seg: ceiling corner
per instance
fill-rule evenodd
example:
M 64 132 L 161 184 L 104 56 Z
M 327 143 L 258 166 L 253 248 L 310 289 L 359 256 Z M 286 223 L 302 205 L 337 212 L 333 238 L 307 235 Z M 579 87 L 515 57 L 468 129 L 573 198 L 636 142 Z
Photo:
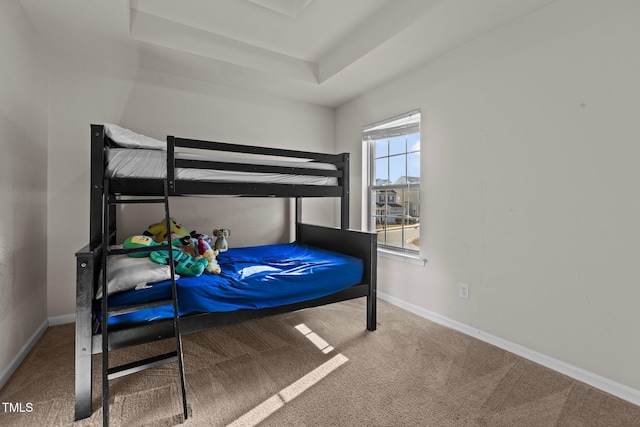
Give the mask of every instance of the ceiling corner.
M 248 0 L 250 2 L 287 16 L 294 19 L 297 19 L 303 11 L 313 0 Z

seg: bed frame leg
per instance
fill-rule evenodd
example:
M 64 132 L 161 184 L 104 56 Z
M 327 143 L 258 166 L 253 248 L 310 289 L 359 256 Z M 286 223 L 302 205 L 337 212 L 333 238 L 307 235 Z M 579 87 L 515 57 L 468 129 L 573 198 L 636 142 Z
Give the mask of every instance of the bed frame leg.
M 369 291 L 367 297 L 367 329 L 370 331 L 375 331 L 377 327 L 377 234 L 371 232 L 369 247 L 370 258 L 366 267 L 368 269 L 369 281 Z
M 367 296 L 367 330 L 371 331 L 375 331 L 377 327 L 377 303 L 376 298 L 375 294 Z
M 76 395 L 75 408 L 75 419 L 76 421 L 90 416 L 92 412 L 92 387 L 91 380 L 92 376 L 91 369 L 92 360 L 89 348 L 84 347 L 81 351 L 87 352 L 90 354 L 82 355 L 76 354 L 76 368 L 75 391 Z M 75 352 L 78 353 L 78 348 Z
M 76 254 L 77 270 L 76 313 L 76 337 L 75 360 L 75 421 L 91 416 L 92 411 L 92 305 L 93 273 L 94 269 L 93 258 L 90 251 L 85 252 L 81 251 Z

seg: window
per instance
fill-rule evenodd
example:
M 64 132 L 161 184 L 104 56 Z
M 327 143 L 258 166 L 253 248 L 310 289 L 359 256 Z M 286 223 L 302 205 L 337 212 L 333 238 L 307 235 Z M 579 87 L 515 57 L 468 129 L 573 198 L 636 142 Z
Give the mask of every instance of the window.
M 369 230 L 378 232 L 378 246 L 394 251 L 415 254 L 419 252 L 420 242 L 420 111 L 413 111 L 396 117 L 367 126 L 363 130 L 363 141 L 366 145 L 369 160 L 368 199 Z

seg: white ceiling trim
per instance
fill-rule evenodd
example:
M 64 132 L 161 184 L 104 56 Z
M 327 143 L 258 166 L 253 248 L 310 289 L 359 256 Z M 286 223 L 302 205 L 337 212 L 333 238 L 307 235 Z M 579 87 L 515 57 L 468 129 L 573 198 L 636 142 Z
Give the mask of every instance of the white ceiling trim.
M 130 37 L 140 41 L 202 56 L 257 70 L 271 73 L 310 83 L 318 83 L 318 68 L 317 64 L 282 54 L 255 46 L 220 35 L 192 27 L 132 9 L 131 14 Z
M 400 34 L 407 31 L 412 25 L 424 18 L 432 8 L 444 0 L 400 0 L 389 2 L 361 25 L 352 29 L 349 34 L 325 53 L 317 62 L 307 61 L 247 43 L 219 34 L 151 14 L 137 9 L 140 4 L 136 1 L 131 1 L 130 36 L 137 40 L 237 65 L 310 83 L 321 84 Z M 313 0 L 247 0 L 268 8 L 283 8 L 293 10 L 298 7 L 306 7 Z

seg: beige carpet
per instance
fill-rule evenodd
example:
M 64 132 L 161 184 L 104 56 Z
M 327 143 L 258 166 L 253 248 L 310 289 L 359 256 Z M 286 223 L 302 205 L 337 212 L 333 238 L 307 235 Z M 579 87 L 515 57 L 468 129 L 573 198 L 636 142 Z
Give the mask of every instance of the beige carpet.
M 435 324 L 382 301 L 379 305 L 377 332 L 366 332 L 364 301 L 352 301 L 278 316 L 184 337 L 184 348 L 188 398 L 191 415 L 183 426 L 255 425 L 272 426 L 640 426 L 640 408 L 478 340 Z M 90 418 L 74 423 L 74 328 L 73 324 L 50 327 L 0 393 L 0 402 L 31 403 L 34 411 L 21 413 L 0 412 L 0 426 L 101 426 L 100 359 L 95 355 L 93 414 Z M 181 403 L 175 363 L 111 382 L 111 418 L 113 426 L 168 426 L 181 422 Z M 113 363 L 166 350 L 172 341 L 114 352 Z

